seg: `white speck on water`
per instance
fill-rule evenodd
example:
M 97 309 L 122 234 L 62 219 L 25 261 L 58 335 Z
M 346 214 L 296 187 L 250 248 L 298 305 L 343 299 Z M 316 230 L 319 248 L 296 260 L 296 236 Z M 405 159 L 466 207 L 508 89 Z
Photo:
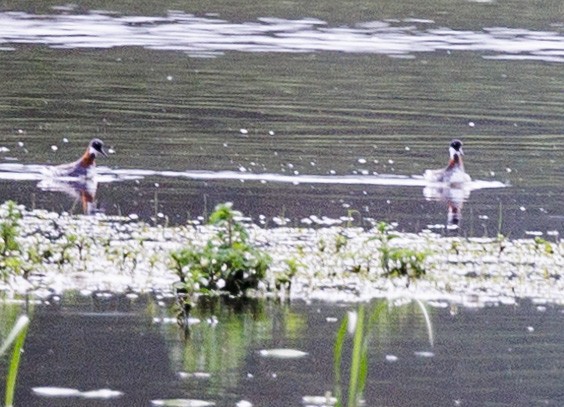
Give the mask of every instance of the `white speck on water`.
M 547 310 L 546 306 L 538 306 L 536 307 L 537 311 L 541 312 L 545 312 Z
M 63 138 L 62 141 L 64 143 L 68 143 L 69 142 L 68 138 Z
M 388 161 L 389 164 L 394 164 L 394 160 L 390 159 Z
M 52 145 L 51 148 L 52 151 L 56 152 L 58 149 L 59 148 L 55 145 Z
M 228 147 L 228 143 L 223 143 L 223 145 L 226 149 Z
M 287 167 L 291 169 L 295 167 L 294 166 L 292 163 L 288 163 L 287 166 Z
M 252 407 L 253 405 L 252 403 L 246 400 L 242 400 L 236 403 L 236 407 Z
M 328 172 L 332 175 L 335 175 L 336 173 L 336 171 L 335 170 L 331 170 Z
M 311 166 L 316 166 L 316 163 L 312 161 L 310 163 Z
M 332 317 L 328 317 L 327 316 L 326 321 L 332 323 L 338 322 L 338 318 Z
M 160 400 L 151 400 L 151 404 L 156 406 L 173 407 L 205 407 L 214 406 L 215 404 L 214 402 L 192 399 L 164 399 Z
M 385 355 L 385 360 L 388 362 L 396 362 L 399 358 L 397 356 L 389 354 L 391 355 Z
M 172 81 L 173 80 L 173 76 L 169 75 L 165 78 L 169 81 Z
M 410 147 L 408 146 L 406 146 L 405 149 L 405 151 L 410 151 Z
M 507 169 L 506 167 L 506 172 L 509 173 L 513 172 L 512 171 L 512 169 L 508 167 Z
M 274 136 L 275 134 L 275 132 L 271 130 L 268 132 L 269 135 Z
M 159 188 L 160 186 L 160 184 L 158 183 L 154 183 L 154 187 Z
M 18 134 L 23 134 L 26 132 L 22 129 L 18 129 Z
M 242 172 L 247 172 L 247 169 L 245 167 L 241 166 L 240 168 L 239 166 L 239 171 Z
M 363 175 L 369 175 L 369 171 L 367 170 L 362 170 L 359 172 Z
M 111 149 L 108 149 L 108 153 L 111 154 L 115 154 L 116 152 L 113 148 L 109 148 Z
M 133 214 L 129 214 L 128 218 L 129 216 L 129 220 L 130 219 L 135 221 L 139 219 L 139 215 L 134 213 Z
M 475 127 L 475 123 L 471 121 L 467 124 L 471 127 Z
M 525 233 L 526 235 L 538 237 L 543 235 L 543 232 L 539 231 L 525 231 Z
M 98 389 L 100 390 L 96 390 L 88 391 L 80 393 L 81 398 L 96 399 L 106 399 L 115 398 L 123 396 L 124 393 L 119 391 L 108 389 Z
M 300 358 L 305 357 L 309 353 L 294 349 L 278 348 L 276 349 L 269 349 L 259 350 L 259 354 L 264 357 L 270 357 L 283 359 Z
M 391 204 L 391 201 L 390 200 L 386 200 L 387 205 L 388 204 Z
M 11 150 L 8 148 L 3 146 L 1 147 L 0 148 L 0 152 L 3 153 L 8 152 Z
M 522 205 L 519 209 L 522 211 L 526 211 L 526 208 L 523 206 Z
M 430 358 L 435 356 L 434 352 L 426 351 L 417 351 L 413 353 L 419 357 L 426 358 Z
M 376 159 L 374 160 L 373 161 L 374 164 L 378 164 L 379 162 L 380 161 Z
M 81 392 L 77 389 L 57 387 L 35 387 L 31 389 L 36 395 L 47 397 L 73 397 L 80 396 Z
M 17 143 L 20 148 L 24 147 L 24 142 L 20 141 Z
M 312 407 L 316 406 L 323 407 L 327 407 L 336 405 L 338 401 L 337 398 L 333 397 L 330 392 L 324 396 L 302 396 L 302 404 L 305 406 Z
M 489 218 L 489 216 L 485 215 L 480 215 L 477 217 L 481 220 L 488 220 Z
M 362 164 L 366 164 L 367 160 L 363 158 L 359 158 L 358 161 L 358 163 Z
M 530 326 L 528 326 L 527 329 L 527 331 L 532 333 L 533 332 L 535 331 L 534 327 Z
M 244 128 L 242 128 L 238 131 L 240 131 L 240 133 L 244 135 L 248 134 L 248 130 Z
M 273 378 L 277 378 L 277 373 L 272 373 L 271 376 Z
M 547 235 L 550 236 L 559 236 L 559 232 L 557 230 L 553 230 L 551 231 L 547 231 Z

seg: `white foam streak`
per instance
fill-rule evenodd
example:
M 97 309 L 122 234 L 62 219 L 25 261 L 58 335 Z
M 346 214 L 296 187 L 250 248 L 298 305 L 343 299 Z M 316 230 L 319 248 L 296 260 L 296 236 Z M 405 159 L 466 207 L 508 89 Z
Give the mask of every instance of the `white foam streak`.
M 149 49 L 183 51 L 195 56 L 207 57 L 229 51 L 252 52 L 315 52 L 326 51 L 356 53 L 376 53 L 394 56 L 441 50 L 475 51 L 498 54 L 516 59 L 539 59 L 552 62 L 564 62 L 564 42 L 559 32 L 537 31 L 516 28 L 492 27 L 477 31 L 464 31 L 433 27 L 434 21 L 414 19 L 394 22 L 367 22 L 351 27 L 329 27 L 327 23 L 316 19 L 287 20 L 274 18 L 262 18 L 252 22 L 234 23 L 211 17 L 196 17 L 188 14 L 172 13 L 165 17 L 119 16 L 92 12 L 85 15 L 56 14 L 52 15 L 33 15 L 21 12 L 0 12 L 0 44 L 42 44 L 55 48 L 106 48 L 128 46 L 137 46 Z

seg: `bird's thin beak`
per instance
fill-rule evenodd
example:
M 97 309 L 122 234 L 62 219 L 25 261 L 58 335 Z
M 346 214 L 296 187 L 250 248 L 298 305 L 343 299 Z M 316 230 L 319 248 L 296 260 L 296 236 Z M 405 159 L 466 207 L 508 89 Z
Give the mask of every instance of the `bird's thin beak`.
M 459 150 L 460 155 L 462 155 L 463 157 L 464 153 L 462 149 L 461 147 Z
M 108 155 L 104 149 L 103 146 L 100 150 L 100 152 L 104 157 L 108 157 Z

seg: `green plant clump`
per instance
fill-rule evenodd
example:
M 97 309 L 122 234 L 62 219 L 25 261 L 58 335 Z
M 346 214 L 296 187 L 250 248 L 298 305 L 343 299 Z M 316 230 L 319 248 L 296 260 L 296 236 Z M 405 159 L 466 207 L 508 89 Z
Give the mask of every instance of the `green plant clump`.
M 173 268 L 179 277 L 185 291 L 189 295 L 194 293 L 209 294 L 216 292 L 226 292 L 232 295 L 242 295 L 249 289 L 256 289 L 265 276 L 272 260 L 270 256 L 252 245 L 246 228 L 239 220 L 242 216 L 240 212 L 233 210 L 231 203 L 217 205 L 208 222 L 217 228 L 215 235 L 211 237 L 203 248 L 188 247 L 171 253 Z
M 394 227 L 384 222 L 380 222 L 377 226 L 377 235 L 374 239 L 380 240 L 380 246 L 378 249 L 380 253 L 380 263 L 386 277 L 400 277 L 405 276 L 411 279 L 416 279 L 420 278 L 426 274 L 425 262 L 429 254 L 427 251 L 418 251 L 410 248 L 390 246 L 390 241 L 398 237 L 398 235 L 391 233 Z
M 23 216 L 17 205 L 14 201 L 7 201 L 0 209 L 1 216 L 0 225 L 0 276 L 5 280 L 11 275 L 23 273 L 23 265 L 21 257 L 21 248 L 18 241 L 19 233 L 19 221 Z

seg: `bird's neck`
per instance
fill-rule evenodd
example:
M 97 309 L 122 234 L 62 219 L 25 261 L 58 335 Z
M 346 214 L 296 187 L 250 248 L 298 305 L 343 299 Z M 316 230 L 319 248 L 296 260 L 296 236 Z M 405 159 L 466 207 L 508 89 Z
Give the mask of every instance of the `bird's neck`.
M 464 170 L 463 162 L 461 157 L 457 154 L 456 154 L 449 160 L 449 164 L 447 168 L 448 169 L 452 169 L 459 168 L 462 170 Z
M 88 148 L 85 153 L 83 155 L 80 160 L 80 165 L 87 168 L 88 167 L 95 166 L 95 162 L 96 154 L 92 153 Z

